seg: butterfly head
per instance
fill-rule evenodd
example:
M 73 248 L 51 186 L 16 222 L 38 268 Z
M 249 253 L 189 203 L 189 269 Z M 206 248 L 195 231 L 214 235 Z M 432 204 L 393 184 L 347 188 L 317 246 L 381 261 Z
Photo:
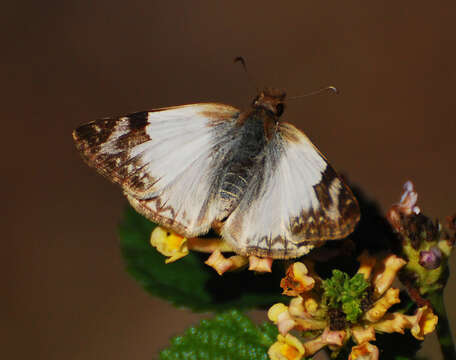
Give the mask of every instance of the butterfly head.
M 256 109 L 260 109 L 260 108 L 264 109 L 278 117 L 280 117 L 283 113 L 285 106 L 284 102 L 286 95 L 285 91 L 277 89 L 271 88 L 266 88 L 260 92 L 258 96 L 254 99 L 252 103 L 252 107 Z

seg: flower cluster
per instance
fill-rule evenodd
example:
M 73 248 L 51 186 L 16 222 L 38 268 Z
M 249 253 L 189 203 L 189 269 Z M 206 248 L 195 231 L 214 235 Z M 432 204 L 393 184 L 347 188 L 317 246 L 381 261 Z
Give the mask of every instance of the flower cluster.
M 152 232 L 150 238 L 151 245 L 157 249 L 157 251 L 166 257 L 165 263 L 170 263 L 176 261 L 189 254 L 189 250 L 211 254 L 208 258 L 205 263 L 209 266 L 216 270 L 219 275 L 221 275 L 228 271 L 234 271 L 248 266 L 249 270 L 262 273 L 267 272 L 271 272 L 271 268 L 273 260 L 270 258 L 260 258 L 252 255 L 248 257 L 239 255 L 233 255 L 229 257 L 225 257 L 221 252 L 233 252 L 232 248 L 220 237 L 208 238 L 201 238 L 197 237 L 188 239 L 170 230 L 157 226 Z
M 422 214 L 420 208 L 416 205 L 418 197 L 412 182 L 408 181 L 404 186 L 404 190 L 400 202 L 392 206 L 387 215 L 388 220 L 400 239 L 400 246 L 399 253 L 408 261 L 401 275 L 401 281 L 408 287 L 410 292 L 417 292 L 417 296 L 422 296 L 443 289 L 448 277 L 448 259 L 456 240 L 454 233 L 456 231 L 455 216 L 448 218 L 448 229 L 453 235 L 444 229 L 439 220 L 432 221 L 429 217 Z M 422 298 L 415 301 L 425 303 Z
M 415 338 L 423 340 L 425 335 L 433 331 L 437 323 L 437 317 L 428 306 L 419 307 L 414 315 L 408 315 L 398 312 L 388 312 L 391 306 L 400 302 L 399 289 L 391 287 L 399 270 L 406 264 L 405 260 L 394 255 L 385 256 L 380 261 L 364 252 L 358 259 L 360 264 L 357 274 L 351 278 L 346 274 L 336 270 L 330 279 L 323 280 L 315 272 L 311 263 L 296 262 L 289 267 L 281 285 L 286 295 L 293 296 L 288 306 L 282 303 L 275 304 L 269 309 L 268 318 L 278 326 L 279 334 L 277 340 L 269 349 L 269 355 L 272 360 L 297 360 L 315 353 L 325 347 L 337 353 L 351 338 L 357 345 L 352 347 L 349 359 L 378 359 L 379 350 L 372 342 L 376 340 L 375 333 L 404 333 L 405 329 L 409 329 Z M 291 335 L 291 331 L 300 332 L 300 336 Z M 302 341 L 301 336 L 310 340 Z

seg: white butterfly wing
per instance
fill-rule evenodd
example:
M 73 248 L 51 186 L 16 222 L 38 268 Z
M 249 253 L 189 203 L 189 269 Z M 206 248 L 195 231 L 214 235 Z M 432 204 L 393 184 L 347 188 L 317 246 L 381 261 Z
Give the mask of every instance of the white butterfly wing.
M 133 114 L 119 118 L 98 120 L 82 126 L 74 131 L 73 135 L 77 146 L 86 162 L 111 180 L 121 185 L 127 198 L 135 209 L 150 219 L 189 237 L 207 232 L 218 213 L 218 205 L 216 201 L 216 192 L 211 191 L 217 179 L 216 171 L 223 157 L 233 145 L 236 131 L 235 123 L 239 115 L 239 110 L 227 105 L 208 103 L 180 106 Z
M 258 168 L 238 206 L 223 224 L 222 235 L 239 253 L 278 258 L 293 258 L 307 253 L 313 247 L 311 242 L 345 237 L 352 232 L 359 218 L 359 210 L 357 202 L 350 190 L 305 135 L 291 124 L 280 123 L 277 132 L 265 148 L 263 159 L 257 164 Z

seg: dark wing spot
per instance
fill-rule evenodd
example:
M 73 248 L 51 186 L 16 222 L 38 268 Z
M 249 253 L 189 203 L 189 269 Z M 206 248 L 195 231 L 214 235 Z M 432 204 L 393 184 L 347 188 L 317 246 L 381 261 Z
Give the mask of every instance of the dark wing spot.
M 133 131 L 140 130 L 144 128 L 147 125 L 148 121 L 148 112 L 139 112 L 128 115 L 129 123 L 129 128 Z
M 94 147 L 102 144 L 106 142 L 112 133 L 116 125 L 116 120 L 112 119 L 100 119 L 81 126 L 74 130 L 73 135 L 74 140 L 77 144 L 80 143 L 84 143 L 84 147 Z
M 330 187 L 333 181 L 337 176 L 336 172 L 332 168 L 329 164 L 327 166 L 324 172 L 323 172 L 321 181 L 318 184 L 314 185 L 314 189 L 322 209 L 325 210 L 329 209 L 333 201 L 330 197 Z

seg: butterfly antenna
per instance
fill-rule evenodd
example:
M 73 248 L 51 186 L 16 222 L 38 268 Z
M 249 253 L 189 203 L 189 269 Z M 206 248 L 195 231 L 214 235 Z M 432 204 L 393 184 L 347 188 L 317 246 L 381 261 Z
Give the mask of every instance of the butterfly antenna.
M 315 91 L 314 91 L 301 95 L 290 97 L 287 99 L 290 100 L 306 97 L 319 94 L 325 92 L 330 91 L 330 92 L 335 94 L 339 94 L 339 90 L 336 87 L 332 86 L 328 86 Z
M 255 85 L 256 83 L 253 78 L 247 70 L 246 62 L 244 58 L 241 56 L 239 56 L 234 59 L 234 63 L 240 62 L 248 78 L 250 84 L 255 87 L 257 93 L 259 92 L 259 88 Z

